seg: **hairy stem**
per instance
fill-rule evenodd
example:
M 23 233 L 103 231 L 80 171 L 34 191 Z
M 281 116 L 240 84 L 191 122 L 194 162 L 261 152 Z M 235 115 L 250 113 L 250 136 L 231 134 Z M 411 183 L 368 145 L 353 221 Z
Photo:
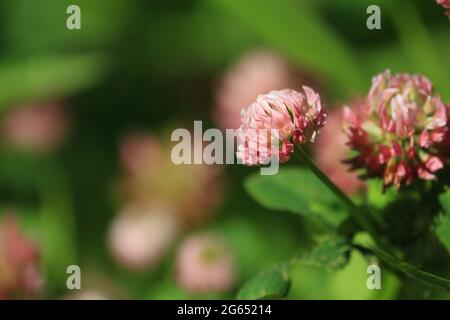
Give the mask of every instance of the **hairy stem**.
M 379 245 L 386 251 L 390 251 L 388 245 L 384 242 L 377 229 L 373 222 L 365 212 L 359 207 L 338 187 L 318 168 L 304 151 L 299 145 L 294 153 L 295 157 L 315 174 L 343 203 L 347 208 L 351 215 L 359 225 L 362 229 L 366 230 Z

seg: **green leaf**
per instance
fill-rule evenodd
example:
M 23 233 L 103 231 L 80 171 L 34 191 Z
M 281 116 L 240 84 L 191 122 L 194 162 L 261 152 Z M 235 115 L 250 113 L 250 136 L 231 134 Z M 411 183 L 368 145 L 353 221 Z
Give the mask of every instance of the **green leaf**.
M 443 209 L 447 215 L 450 215 L 450 189 L 447 189 L 446 191 L 439 196 L 439 200 Z
M 383 192 L 383 183 L 381 179 L 372 179 L 366 181 L 367 191 L 367 200 L 370 206 L 376 209 L 382 209 L 395 200 L 398 196 L 397 192 L 394 188 L 390 188 Z
M 244 300 L 251 300 L 272 298 L 281 298 L 287 295 L 291 282 L 288 273 L 289 264 L 283 264 L 264 272 L 253 278 L 245 284 L 237 294 L 237 299 Z
M 344 221 L 347 216 L 336 196 L 309 171 L 305 169 L 295 168 L 282 168 L 277 175 L 265 176 L 255 174 L 246 179 L 244 185 L 248 193 L 258 202 L 269 209 L 280 210 L 284 210 L 301 215 L 313 221 L 328 230 L 334 230 Z
M 447 249 L 450 253 L 450 190 L 447 191 L 440 195 L 439 200 L 444 211 L 445 211 L 443 215 L 439 217 L 439 218 L 436 224 L 435 232 L 441 242 Z
M 450 215 L 447 214 L 440 217 L 437 223 L 437 225 L 435 229 L 435 232 L 441 242 L 447 249 L 450 253 Z
M 244 285 L 239 292 L 237 298 L 240 299 L 251 299 L 280 298 L 286 296 L 290 290 L 291 278 L 288 272 L 292 266 L 297 265 L 319 267 L 329 271 L 343 268 L 348 263 L 352 247 L 345 238 L 338 235 L 326 235 L 321 237 L 317 245 L 313 248 L 311 252 L 301 258 L 289 261 L 272 268 L 269 270 L 260 274 L 253 278 Z
M 374 252 L 374 254 L 378 257 L 392 268 L 397 270 L 416 280 L 421 282 L 433 288 L 441 290 L 446 292 L 450 292 L 450 282 L 449 280 L 427 272 L 420 270 L 413 266 L 396 258 L 389 254 L 373 246 L 369 248 Z
M 384 270 L 381 274 L 382 290 L 368 290 L 366 285 L 367 275 L 366 271 L 369 263 L 364 255 L 359 250 L 352 250 L 349 256 L 348 263 L 340 269 L 336 270 L 328 270 L 325 268 L 305 265 L 300 263 L 295 265 L 290 271 L 290 276 L 292 280 L 292 284 L 287 299 L 298 299 L 302 300 L 309 299 L 319 300 L 330 299 L 354 299 L 358 300 L 365 299 L 391 299 L 395 298 L 400 281 L 388 270 Z
M 69 55 L 67 56 L 57 56 L 35 57 L 31 59 L 12 63 L 4 63 L 0 65 L 0 110 L 12 104 L 18 103 L 33 99 L 56 98 L 66 95 L 93 85 L 98 81 L 103 72 L 104 66 L 102 57 L 95 55 Z
M 308 1 L 283 0 L 271 1 L 249 0 L 216 0 L 211 2 L 226 13 L 237 19 L 257 34 L 272 47 L 281 51 L 291 58 L 301 66 L 307 66 L 333 81 L 333 89 L 340 93 L 349 95 L 354 94 L 354 90 L 364 90 L 368 83 L 352 50 L 345 42 L 324 20 L 317 10 Z
M 339 269 L 345 266 L 348 262 L 350 253 L 352 248 L 350 243 L 344 238 L 340 236 L 336 235 L 326 235 L 321 238 L 316 246 L 312 250 L 312 251 L 300 259 L 296 262 L 305 265 L 315 266 L 319 267 L 323 267 L 329 270 Z

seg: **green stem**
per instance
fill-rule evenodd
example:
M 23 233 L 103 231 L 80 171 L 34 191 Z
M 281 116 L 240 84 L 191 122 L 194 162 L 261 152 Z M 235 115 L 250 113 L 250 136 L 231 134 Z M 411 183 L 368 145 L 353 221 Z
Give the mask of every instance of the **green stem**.
M 352 200 L 340 189 L 318 168 L 304 151 L 301 146 L 298 146 L 296 150 L 299 152 L 293 152 L 297 159 L 307 167 L 341 200 L 347 208 L 352 216 L 360 226 L 362 228 L 368 232 L 377 243 L 387 251 L 392 251 L 387 249 L 388 245 L 384 242 L 382 237 L 379 234 L 377 229 L 369 217 L 364 214 L 366 213 L 362 211 L 360 207 L 356 206 Z
M 56 291 L 51 293 L 62 292 L 66 287 L 66 281 L 67 277 L 66 270 L 69 265 L 77 264 L 76 256 L 75 219 L 72 197 L 68 179 L 65 172 L 54 159 L 50 159 L 49 162 L 42 171 L 42 176 L 38 186 L 42 203 L 41 210 L 41 220 L 43 231 L 43 247 L 42 260 L 46 273 L 47 281 L 51 289 Z
M 446 279 L 434 274 L 423 271 L 403 261 L 399 260 L 393 256 L 375 247 L 368 248 L 373 251 L 375 255 L 383 261 L 389 266 L 393 269 L 401 272 L 412 278 L 421 282 L 427 285 L 446 292 L 450 292 L 450 280 Z

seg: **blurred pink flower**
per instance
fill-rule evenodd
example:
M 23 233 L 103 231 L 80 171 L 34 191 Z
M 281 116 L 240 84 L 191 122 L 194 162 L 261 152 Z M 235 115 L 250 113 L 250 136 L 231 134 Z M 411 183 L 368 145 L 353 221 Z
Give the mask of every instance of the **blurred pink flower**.
M 149 169 L 153 166 L 155 167 L 162 161 L 161 156 L 161 146 L 155 136 L 151 135 L 141 134 L 136 133 L 125 137 L 121 145 L 121 162 L 124 169 L 131 174 L 138 174 Z
M 436 2 L 440 5 L 445 9 L 446 9 L 446 14 L 449 18 L 450 20 L 450 0 L 436 0 Z
M 6 299 L 14 297 L 25 298 L 34 297 L 38 295 L 42 287 L 42 279 L 38 268 L 39 258 L 39 252 L 32 242 L 25 237 L 20 230 L 20 228 L 15 216 L 8 214 L 3 219 L 0 225 L 0 299 Z
M 215 93 L 216 104 L 214 117 L 220 128 L 225 129 L 237 129 L 240 125 L 240 116 L 242 108 L 249 105 L 262 92 L 267 92 L 288 87 L 294 84 L 294 78 L 293 73 L 288 64 L 280 57 L 269 51 L 260 50 L 249 53 L 245 55 L 225 73 Z
M 348 108 L 344 110 L 350 147 L 356 151 L 357 155 L 348 161 L 353 169 L 364 168 L 366 172 L 365 177 L 383 177 L 385 187 L 394 185 L 398 188 L 404 184 L 408 185 L 418 178 L 428 180 L 435 179 L 435 173 L 443 168 L 449 160 L 450 134 L 449 128 L 450 104 L 446 106 L 438 94 L 434 93 L 431 82 L 425 76 L 417 75 L 399 74 L 392 76 L 389 71 L 385 72 L 373 78 L 372 88 L 365 103 L 355 112 Z
M 142 269 L 152 267 L 159 263 L 170 246 L 176 238 L 178 228 L 177 223 L 172 211 L 160 205 L 147 208 L 133 206 L 124 208 L 113 221 L 109 231 L 109 246 L 112 254 L 119 264 L 130 269 Z
M 25 151 L 38 152 L 45 152 L 54 149 L 64 138 L 67 128 L 67 120 L 62 106 L 55 102 L 47 102 L 49 103 L 31 104 L 15 107 L 12 111 L 8 112 L 2 122 L 2 133 L 7 142 Z
M 258 96 L 257 100 L 246 109 L 242 110 L 242 124 L 239 130 L 239 142 L 237 154 L 238 159 L 242 160 L 244 164 L 249 165 L 265 164 L 269 162 L 271 157 L 275 154 L 282 163 L 288 161 L 293 151 L 296 144 L 303 144 L 309 141 L 313 142 L 321 129 L 325 124 L 327 116 L 321 105 L 320 96 L 309 87 L 303 85 L 303 92 L 298 92 L 291 89 L 287 89 L 276 91 L 272 91 L 267 94 Z M 274 147 L 275 138 L 279 141 Z M 276 133 L 271 132 L 275 128 Z
M 342 162 L 348 158 L 349 148 L 346 146 L 347 138 L 343 129 L 344 121 L 342 110 L 335 110 L 329 114 L 326 125 L 321 131 L 321 136 L 314 145 L 316 163 L 321 170 L 342 190 L 349 195 L 353 194 L 363 189 L 364 183 L 360 180 L 355 172 L 349 171 L 348 167 Z
M 154 135 L 142 134 L 132 134 L 124 139 L 121 149 L 121 161 L 126 173 L 120 180 L 120 191 L 126 203 L 137 203 L 144 206 L 159 201 L 170 203 L 182 224 L 188 226 L 202 222 L 215 206 L 219 203 L 222 189 L 220 176 L 221 172 L 220 168 L 216 166 L 200 165 L 176 166 L 172 161 L 170 155 L 171 151 L 170 146 L 161 144 Z
M 185 239 L 178 250 L 176 265 L 176 278 L 178 282 L 186 291 L 195 292 L 216 292 L 225 291 L 231 288 L 235 282 L 236 273 L 233 255 L 223 239 L 216 235 L 210 234 L 205 234 L 201 235 L 194 235 Z

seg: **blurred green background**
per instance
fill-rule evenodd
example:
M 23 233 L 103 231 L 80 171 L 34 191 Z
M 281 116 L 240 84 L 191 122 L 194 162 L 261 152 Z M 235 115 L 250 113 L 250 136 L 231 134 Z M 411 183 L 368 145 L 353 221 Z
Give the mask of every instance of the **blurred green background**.
M 0 0 L 0 120 L 6 122 L 11 113 L 25 105 L 40 105 L 55 101 L 65 110 L 64 134 L 57 147 L 24 149 L 7 134 L 2 134 L 0 149 L 0 195 L 1 215 L 12 214 L 18 218 L 25 233 L 40 250 L 39 267 L 43 283 L 39 298 L 62 298 L 87 292 L 106 298 L 168 299 L 185 298 L 232 298 L 244 281 L 267 266 L 300 253 L 310 246 L 316 232 L 315 227 L 296 216 L 265 210 L 247 196 L 242 186 L 242 179 L 255 170 L 239 166 L 223 166 L 215 184 L 221 184 L 220 196 L 209 215 L 193 225 L 183 226 L 157 263 L 136 271 L 123 265 L 111 254 L 108 242 L 111 225 L 126 201 L 117 194 L 117 182 L 125 175 L 121 162 L 121 143 L 128 134 L 141 131 L 156 137 L 162 145 L 169 145 L 171 128 L 191 127 L 194 120 L 203 120 L 205 128 L 218 126 L 215 115 L 218 88 L 224 75 L 243 56 L 256 50 L 270 51 L 318 85 L 327 105 L 331 107 L 367 93 L 372 76 L 388 68 L 394 72 L 423 73 L 429 77 L 446 102 L 450 99 L 450 25 L 442 7 L 430 0 L 338 0 L 244 0 L 181 0 L 159 1 L 133 0 Z M 236 264 L 236 278 L 232 286 L 219 292 L 191 293 L 176 281 L 177 250 L 187 236 L 205 231 L 220 234 L 228 243 Z M 346 299 L 409 297 L 399 280 L 389 274 L 382 292 L 366 290 L 366 261 L 355 253 L 346 269 L 335 274 L 306 269 L 298 270 L 289 299 L 321 298 Z M 82 269 L 82 290 L 76 294 L 66 288 L 66 268 L 74 263 Z M 374 4 L 381 7 L 381 30 L 370 30 L 366 28 L 367 7 Z M 66 9 L 71 3 L 81 7 L 81 30 L 68 30 Z M 198 181 L 194 172 L 177 192 L 182 194 Z M 418 290 L 412 297 L 425 299 L 431 295 L 427 290 Z M 203 197 L 210 198 L 210 188 L 203 186 Z M 26 120 L 23 131 L 34 124 Z

